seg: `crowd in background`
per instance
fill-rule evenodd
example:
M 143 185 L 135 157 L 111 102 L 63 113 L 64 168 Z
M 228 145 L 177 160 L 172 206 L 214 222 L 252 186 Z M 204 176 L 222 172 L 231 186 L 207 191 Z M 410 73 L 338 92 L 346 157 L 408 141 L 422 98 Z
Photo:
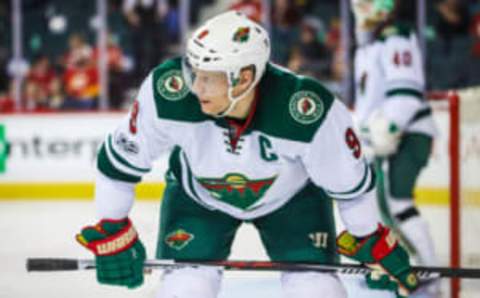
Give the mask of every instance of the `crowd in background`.
M 24 54 L 27 61 L 22 89 L 22 109 L 29 111 L 56 110 L 92 110 L 98 108 L 100 85 L 97 68 L 99 53 L 95 39 L 95 1 L 23 0 L 24 28 Z M 150 70 L 164 59 L 181 53 L 180 0 L 108 0 L 108 24 L 107 53 L 109 108 L 120 109 L 128 105 L 140 83 Z M 341 21 L 339 17 L 339 1 L 287 0 L 271 0 L 271 11 L 266 12 L 261 0 L 232 0 L 228 7 L 245 13 L 255 21 L 261 22 L 268 18 L 273 51 L 272 60 L 297 72 L 313 76 L 335 89 L 348 70 L 343 60 L 343 50 L 341 46 Z M 429 59 L 427 66 L 429 88 L 457 88 L 469 84 L 480 84 L 473 80 L 480 78 L 480 0 L 440 0 L 428 2 L 428 26 L 427 30 Z M 14 110 L 12 70 L 9 66 L 12 56 L 11 9 L 9 2 L 1 1 L 0 9 L 0 113 Z M 217 4 L 215 0 L 191 1 L 189 22 L 193 28 L 200 22 L 202 9 Z
M 437 89 L 457 88 L 480 84 L 480 0 L 440 0 L 434 7 L 431 20 L 433 25 L 429 38 L 429 42 L 427 45 L 427 78 L 430 83 L 430 87 Z

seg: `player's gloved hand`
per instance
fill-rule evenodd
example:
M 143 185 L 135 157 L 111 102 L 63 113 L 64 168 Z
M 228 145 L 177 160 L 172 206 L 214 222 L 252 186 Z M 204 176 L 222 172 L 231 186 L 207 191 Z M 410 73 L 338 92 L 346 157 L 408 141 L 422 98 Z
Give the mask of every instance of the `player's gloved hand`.
M 342 232 L 337 239 L 337 249 L 339 253 L 360 262 L 373 269 L 371 273 L 367 275 L 367 283 L 369 287 L 379 289 L 386 289 L 395 291 L 398 297 L 408 297 L 409 293 L 416 289 L 418 285 L 418 281 L 416 276 L 412 271 L 409 262 L 409 257 L 405 249 L 400 246 L 394 234 L 387 228 L 380 225 L 376 232 L 366 237 L 360 239 L 352 235 L 346 231 Z
M 395 153 L 397 150 L 400 143 L 400 139 L 402 134 L 400 128 L 396 124 L 385 117 L 381 111 L 374 111 L 367 121 L 367 125 L 360 128 L 360 133 L 366 144 L 372 148 L 373 152 L 376 156 L 384 157 Z
M 130 288 L 134 288 L 141 285 L 144 279 L 143 272 L 143 265 L 146 258 L 145 248 L 139 239 L 137 233 L 130 220 L 127 218 L 120 220 L 110 220 L 106 219 L 102 220 L 94 226 L 88 226 L 83 228 L 76 238 L 79 243 L 94 253 L 97 269 L 97 281 L 104 284 L 124 286 Z

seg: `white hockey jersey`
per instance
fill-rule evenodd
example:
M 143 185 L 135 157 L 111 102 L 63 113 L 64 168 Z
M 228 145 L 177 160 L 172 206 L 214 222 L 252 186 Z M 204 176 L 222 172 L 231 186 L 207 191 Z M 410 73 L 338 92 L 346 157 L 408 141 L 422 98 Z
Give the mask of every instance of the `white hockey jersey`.
M 357 48 L 355 55 L 355 82 L 356 86 L 355 117 L 360 127 L 365 126 L 370 116 L 375 110 L 380 109 L 387 118 L 395 123 L 402 131 L 423 133 L 432 136 L 435 132 L 431 109 L 425 98 L 425 83 L 422 58 L 416 35 L 407 26 L 395 25 L 384 29 L 381 35 Z
M 298 76 L 269 63 L 259 85 L 254 108 L 246 121 L 246 130 L 236 139 L 237 131 L 228 119 L 211 117 L 202 113 L 198 100 L 189 90 L 182 78 L 180 58 L 167 61 L 155 69 L 143 83 L 130 113 L 114 132 L 108 135 L 98 154 L 97 166 L 100 172 L 112 179 L 134 183 L 139 182 L 142 176 L 150 170 L 153 161 L 163 154 L 171 154 L 170 168 L 188 195 L 206 208 L 219 210 L 239 219 L 250 219 L 264 215 L 281 207 L 311 181 L 333 198 L 342 199 L 356 198 L 374 187 L 374 181 L 371 170 L 362 156 L 360 144 L 352 128 L 351 115 L 343 104 L 314 79 Z

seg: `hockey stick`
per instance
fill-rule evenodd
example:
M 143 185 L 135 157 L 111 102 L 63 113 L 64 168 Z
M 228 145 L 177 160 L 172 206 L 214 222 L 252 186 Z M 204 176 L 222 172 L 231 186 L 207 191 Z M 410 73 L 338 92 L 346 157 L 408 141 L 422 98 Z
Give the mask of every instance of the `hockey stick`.
M 307 263 L 291 263 L 279 262 L 257 261 L 239 261 L 235 260 L 219 261 L 200 261 L 192 260 L 188 261 L 178 260 L 146 260 L 144 266 L 148 269 L 170 269 L 188 267 L 200 267 L 204 266 L 217 267 L 220 269 L 233 270 L 274 271 L 312 271 L 353 275 L 364 275 L 373 270 L 363 265 L 355 264 L 329 264 Z M 83 270 L 96 269 L 95 260 L 70 259 L 46 258 L 28 258 L 26 266 L 28 271 L 60 271 Z M 480 278 L 480 269 L 476 268 L 425 267 L 421 266 L 413 266 L 412 268 L 419 278 L 423 279 L 444 278 Z

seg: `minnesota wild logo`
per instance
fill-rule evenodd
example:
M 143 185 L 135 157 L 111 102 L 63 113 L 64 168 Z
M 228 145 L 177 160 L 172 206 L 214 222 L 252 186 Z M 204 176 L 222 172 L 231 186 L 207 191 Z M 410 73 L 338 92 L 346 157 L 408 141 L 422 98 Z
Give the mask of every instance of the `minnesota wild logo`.
M 204 30 L 196 37 L 201 40 L 202 39 L 206 37 L 209 33 L 209 30 Z
M 241 27 L 239 28 L 238 28 L 233 37 L 233 41 L 241 43 L 247 42 L 250 36 L 250 28 L 248 27 Z
M 159 94 L 163 97 L 168 100 L 174 101 L 179 100 L 185 97 L 188 92 L 188 88 L 184 82 L 182 74 L 180 70 L 171 70 L 162 75 L 156 82 L 156 87 Z
M 311 124 L 315 122 L 320 119 L 324 112 L 324 107 L 323 103 L 316 93 L 309 91 L 299 91 L 292 95 L 289 105 L 289 109 L 290 113 L 294 119 L 298 122 L 302 124 Z
M 194 235 L 185 231 L 185 230 L 181 229 L 177 229 L 166 236 L 165 240 L 166 244 L 173 248 L 177 250 L 180 250 L 184 248 L 188 243 L 194 239 Z
M 230 173 L 221 178 L 196 178 L 199 183 L 211 193 L 212 197 L 241 209 L 247 209 L 261 198 L 271 186 L 277 177 L 275 176 L 268 178 L 252 180 L 248 179 L 245 175 L 237 173 Z

